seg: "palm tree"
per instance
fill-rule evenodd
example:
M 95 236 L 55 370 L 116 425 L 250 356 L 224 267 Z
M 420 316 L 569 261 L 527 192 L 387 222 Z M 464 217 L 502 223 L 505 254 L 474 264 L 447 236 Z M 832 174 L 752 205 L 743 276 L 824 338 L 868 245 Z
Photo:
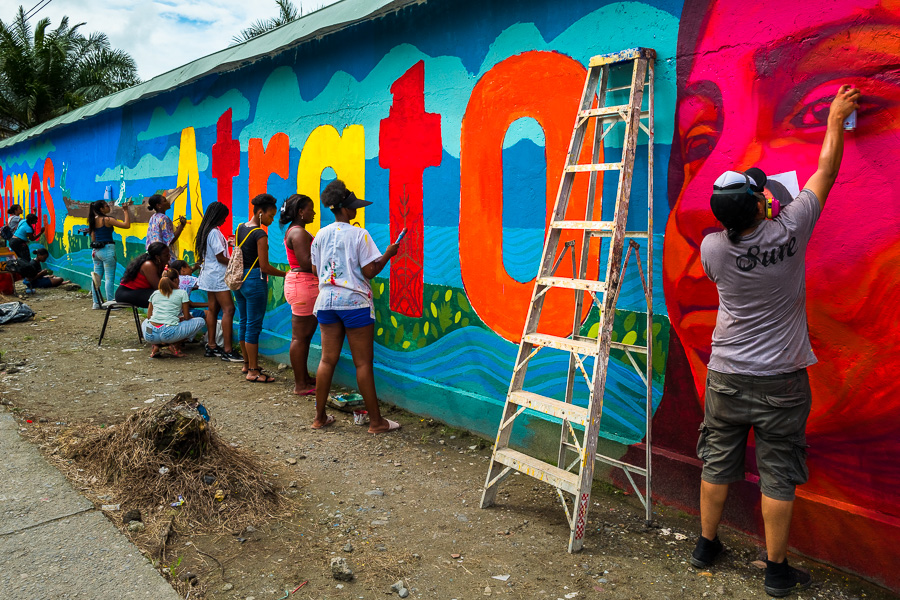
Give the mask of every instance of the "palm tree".
M 106 34 L 95 32 L 85 37 L 79 30 L 85 23 L 70 27 L 68 17 L 63 16 L 57 29 L 50 29 L 50 19 L 44 18 L 36 24 L 33 33 L 27 21 L 24 8 L 20 5 L 18 13 L 9 25 L 0 20 L 0 138 L 8 137 L 110 94 L 139 83 L 135 61 L 128 53 L 112 48 Z
M 242 43 L 295 20 L 302 16 L 302 8 L 298 9 L 290 0 L 276 0 L 279 10 L 279 16 L 269 19 L 261 19 L 256 21 L 249 27 L 241 31 L 240 35 L 232 37 L 234 43 Z

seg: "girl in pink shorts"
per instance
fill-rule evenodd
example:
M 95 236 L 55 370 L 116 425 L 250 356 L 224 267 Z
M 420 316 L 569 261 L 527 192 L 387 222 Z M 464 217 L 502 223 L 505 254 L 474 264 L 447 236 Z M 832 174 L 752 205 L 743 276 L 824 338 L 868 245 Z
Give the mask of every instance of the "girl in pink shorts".
M 310 250 L 313 239 L 312 235 L 306 231 L 305 226 L 313 222 L 316 213 L 311 199 L 307 196 L 295 193 L 285 201 L 281 209 L 280 225 L 290 225 L 286 232 L 284 241 L 290 270 L 285 278 L 284 293 L 286 301 L 291 305 L 292 315 L 292 337 L 289 354 L 295 379 L 295 395 L 315 395 L 315 379 L 309 375 L 307 364 L 311 340 L 316 330 L 318 323 L 313 311 L 318 294 L 319 279 L 312 273 Z

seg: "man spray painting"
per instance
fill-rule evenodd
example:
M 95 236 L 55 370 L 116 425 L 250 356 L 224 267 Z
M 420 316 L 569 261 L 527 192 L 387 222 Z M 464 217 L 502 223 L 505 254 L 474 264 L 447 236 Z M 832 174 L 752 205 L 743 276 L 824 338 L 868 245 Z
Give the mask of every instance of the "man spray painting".
M 767 551 L 765 591 L 779 598 L 811 584 L 810 574 L 789 566 L 786 556 L 796 486 L 810 478 L 806 465 L 806 424 L 813 401 L 806 368 L 816 363 L 809 339 L 806 311 L 805 262 L 807 244 L 837 177 L 843 153 L 843 122 L 858 105 L 860 90 L 843 84 L 830 106 L 826 133 L 819 156 L 818 167 L 796 199 L 781 211 L 761 194 L 767 181 L 763 171 L 754 167 L 744 172 L 726 171 L 715 181 L 709 207 L 725 230 L 705 236 L 700 251 L 703 270 L 718 288 L 719 304 L 706 381 L 705 413 L 696 452 L 703 463 L 700 504 L 702 533 L 690 560 L 695 567 L 709 567 L 724 548 L 717 535 L 729 485 L 744 480 L 744 453 L 751 428 L 755 435 Z

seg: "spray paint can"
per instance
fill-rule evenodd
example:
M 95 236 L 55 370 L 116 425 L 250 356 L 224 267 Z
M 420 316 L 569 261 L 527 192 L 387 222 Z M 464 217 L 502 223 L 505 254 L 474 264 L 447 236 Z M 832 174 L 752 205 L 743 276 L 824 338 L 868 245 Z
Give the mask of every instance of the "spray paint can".
M 857 121 L 857 110 L 855 110 L 844 120 L 843 126 L 846 131 L 852 131 L 856 129 Z

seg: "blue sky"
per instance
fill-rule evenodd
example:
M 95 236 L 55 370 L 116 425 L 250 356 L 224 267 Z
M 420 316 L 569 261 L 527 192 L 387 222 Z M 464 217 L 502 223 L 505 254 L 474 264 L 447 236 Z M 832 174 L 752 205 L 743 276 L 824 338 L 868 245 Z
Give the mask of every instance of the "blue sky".
M 28 21 L 32 24 L 45 17 L 51 19 L 51 27 L 55 27 L 63 16 L 67 15 L 71 24 L 85 22 L 81 32 L 104 31 L 108 36 L 113 46 L 129 52 L 136 61 L 141 79 L 146 80 L 196 59 L 227 47 L 241 30 L 257 20 L 270 18 L 279 14 L 275 0 L 53 0 Z M 21 3 L 28 12 L 39 0 L 0 0 L 0 19 L 9 23 Z M 294 5 L 302 9 L 304 14 L 333 3 L 336 0 L 293 0 Z

